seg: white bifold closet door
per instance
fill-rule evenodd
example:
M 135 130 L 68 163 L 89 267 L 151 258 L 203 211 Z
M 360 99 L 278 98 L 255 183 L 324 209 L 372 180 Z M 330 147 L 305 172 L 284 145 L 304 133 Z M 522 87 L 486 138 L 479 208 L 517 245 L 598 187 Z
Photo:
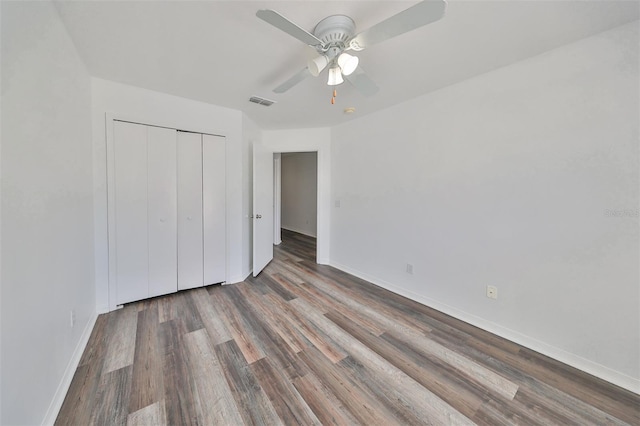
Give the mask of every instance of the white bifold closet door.
M 117 304 L 148 298 L 148 248 L 147 215 L 147 127 L 128 123 L 116 121 L 114 125 L 115 185 L 115 232 L 117 288 Z
M 203 151 L 203 223 L 204 230 L 203 234 L 204 240 L 204 284 L 209 285 L 226 281 L 226 186 L 225 157 L 226 153 L 224 137 L 204 134 L 202 143 Z
M 124 122 L 114 121 L 115 238 L 117 297 L 117 303 L 121 304 L 176 291 L 176 178 L 175 154 L 176 150 L 176 130 L 153 127 Z
M 178 132 L 178 289 L 182 290 L 222 282 L 226 280 L 226 228 L 225 201 L 226 197 L 225 164 L 225 137 L 185 132 Z
M 178 249 L 177 253 L 178 265 L 178 289 L 181 290 L 204 286 L 203 216 L 203 203 L 202 190 L 203 186 L 202 135 L 197 133 L 178 132 L 177 178 L 178 188 Z
M 114 120 L 109 168 L 109 218 L 110 286 L 114 284 L 116 305 L 210 284 L 223 283 L 226 279 L 226 227 L 225 138 Z
M 149 297 L 165 294 L 176 291 L 177 263 L 176 251 L 177 247 L 177 196 L 176 173 L 176 146 L 177 130 L 171 129 L 147 126 L 148 142 L 148 168 L 147 172 L 148 178 L 147 188 L 148 200 L 149 282 Z

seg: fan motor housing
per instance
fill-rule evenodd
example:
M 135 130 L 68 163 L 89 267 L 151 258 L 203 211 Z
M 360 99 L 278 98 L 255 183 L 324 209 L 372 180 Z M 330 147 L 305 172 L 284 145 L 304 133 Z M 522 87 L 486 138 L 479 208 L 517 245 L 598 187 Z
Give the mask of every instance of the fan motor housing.
M 325 49 L 330 50 L 337 47 L 341 52 L 344 49 L 346 41 L 354 35 L 356 27 L 353 19 L 345 15 L 333 15 L 325 18 L 318 23 L 314 29 L 313 34 L 323 42 Z

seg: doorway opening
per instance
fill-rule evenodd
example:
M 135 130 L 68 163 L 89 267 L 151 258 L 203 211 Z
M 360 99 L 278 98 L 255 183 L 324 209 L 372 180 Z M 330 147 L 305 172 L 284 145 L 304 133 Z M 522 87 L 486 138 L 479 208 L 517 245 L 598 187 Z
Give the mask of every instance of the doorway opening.
M 253 184 L 252 229 L 253 233 L 252 242 L 253 261 L 252 272 L 254 277 L 260 274 L 262 270 L 273 259 L 274 243 L 281 240 L 281 232 L 275 232 L 281 228 L 280 220 L 282 208 L 280 199 L 282 191 L 280 171 L 283 153 L 310 152 L 315 153 L 316 157 L 317 180 L 316 189 L 316 236 L 315 263 L 320 264 L 329 264 L 329 226 L 330 211 L 329 148 L 321 146 L 310 146 L 306 149 L 296 146 L 291 148 L 258 143 L 253 145 Z M 277 201 L 274 192 L 279 192 Z M 277 224 L 275 219 L 276 213 L 279 218 Z M 278 171 L 273 170 L 277 167 Z
M 283 229 L 287 236 L 299 234 L 316 239 L 318 225 L 318 154 L 315 150 L 307 152 L 290 152 L 274 153 L 274 246 L 282 242 Z M 317 250 L 314 250 L 314 259 L 317 263 Z

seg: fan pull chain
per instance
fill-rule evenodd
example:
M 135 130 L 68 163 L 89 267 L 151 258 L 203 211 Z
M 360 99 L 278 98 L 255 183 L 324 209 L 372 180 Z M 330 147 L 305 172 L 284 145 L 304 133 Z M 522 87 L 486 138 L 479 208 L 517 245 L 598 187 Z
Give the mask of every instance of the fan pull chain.
M 331 103 L 332 105 L 335 104 L 335 99 L 337 95 L 337 91 L 335 88 L 333 92 L 333 97 L 331 99 Z

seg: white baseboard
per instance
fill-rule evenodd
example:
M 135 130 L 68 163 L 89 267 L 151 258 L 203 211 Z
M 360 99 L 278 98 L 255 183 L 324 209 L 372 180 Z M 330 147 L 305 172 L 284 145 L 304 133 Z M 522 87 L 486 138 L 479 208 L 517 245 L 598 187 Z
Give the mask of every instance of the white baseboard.
M 399 287 L 390 283 L 344 265 L 331 261 L 330 265 L 338 269 L 372 283 L 395 293 L 413 300 L 477 327 L 547 356 L 637 394 L 640 394 L 640 380 L 627 375 L 577 355 L 551 345 L 521 333 L 438 301 Z
M 317 238 L 317 235 L 313 235 L 307 232 L 308 231 L 303 231 L 296 229 L 289 228 L 281 226 L 281 229 L 284 229 L 293 232 L 297 233 L 314 238 Z
M 61 408 L 83 353 L 87 345 L 97 319 L 98 314 L 94 313 L 89 319 L 82 333 L 65 371 L 43 420 L 41 425 L 53 425 Z
M 229 278 L 229 281 L 226 282 L 225 285 L 239 283 L 245 281 L 252 273 L 252 269 L 247 272 L 246 271 L 240 275 L 237 275 Z

